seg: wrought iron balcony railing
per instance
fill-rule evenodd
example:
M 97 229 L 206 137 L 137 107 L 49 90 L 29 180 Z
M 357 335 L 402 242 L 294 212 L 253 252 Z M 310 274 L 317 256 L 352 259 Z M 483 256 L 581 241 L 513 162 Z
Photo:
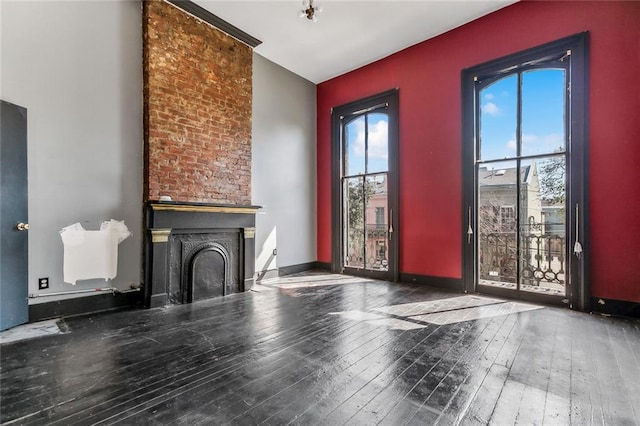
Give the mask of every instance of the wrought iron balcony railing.
M 479 237 L 479 261 L 480 279 L 509 283 L 516 283 L 517 259 L 520 258 L 520 267 L 521 285 L 538 286 L 548 284 L 565 284 L 566 264 L 566 239 L 564 233 L 551 233 L 531 232 L 526 231 L 520 232 L 520 256 L 517 256 L 516 232 L 501 232 L 481 233 Z

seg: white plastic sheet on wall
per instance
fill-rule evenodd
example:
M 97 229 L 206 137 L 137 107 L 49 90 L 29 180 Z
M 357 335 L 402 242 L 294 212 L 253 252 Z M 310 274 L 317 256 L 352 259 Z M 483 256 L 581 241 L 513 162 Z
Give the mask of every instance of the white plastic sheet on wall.
M 64 248 L 63 276 L 65 282 L 75 285 L 78 280 L 102 278 L 109 281 L 117 276 L 118 245 L 131 235 L 124 221 L 110 220 L 101 223 L 100 230 L 85 230 L 79 222 L 63 228 L 60 233 Z

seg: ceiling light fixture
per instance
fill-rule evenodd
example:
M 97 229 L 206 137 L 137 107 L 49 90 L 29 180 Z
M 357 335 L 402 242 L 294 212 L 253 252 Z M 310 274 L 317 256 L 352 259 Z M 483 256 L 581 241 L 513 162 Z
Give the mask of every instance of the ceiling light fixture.
M 317 13 L 323 12 L 321 6 L 314 6 L 313 0 L 303 0 L 302 4 L 304 9 L 300 10 L 299 17 L 303 18 L 305 17 L 313 22 L 317 22 Z

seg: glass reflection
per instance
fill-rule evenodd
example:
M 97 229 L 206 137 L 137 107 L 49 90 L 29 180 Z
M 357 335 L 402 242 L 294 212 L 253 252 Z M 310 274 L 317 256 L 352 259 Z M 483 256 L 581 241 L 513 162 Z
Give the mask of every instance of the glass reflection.
M 516 218 L 518 206 L 517 178 L 517 165 L 516 161 L 493 163 L 489 166 L 483 166 L 478 169 L 478 256 L 479 284 L 516 289 L 517 264 L 517 245 Z M 521 170 L 521 175 L 526 174 L 526 170 Z
M 531 171 L 526 185 L 521 191 L 520 206 L 521 215 L 520 220 L 520 288 L 525 291 L 561 295 L 565 295 L 566 272 L 566 176 L 566 160 L 564 154 L 522 163 Z
M 344 213 L 344 229 L 343 234 L 345 255 L 344 264 L 347 267 L 363 268 L 365 263 L 365 251 L 364 247 L 365 237 L 365 225 L 364 220 L 365 198 L 367 188 L 363 177 L 357 177 L 344 179 L 343 199 Z

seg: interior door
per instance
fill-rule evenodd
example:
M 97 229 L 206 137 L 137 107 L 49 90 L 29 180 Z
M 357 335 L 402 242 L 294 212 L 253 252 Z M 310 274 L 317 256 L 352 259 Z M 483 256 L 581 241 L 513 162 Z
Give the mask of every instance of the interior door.
M 337 272 L 365 276 L 393 281 L 397 280 L 397 129 L 397 91 L 395 90 L 336 108 L 333 112 L 334 196 L 334 256 L 333 269 Z
M 0 331 L 28 322 L 28 270 L 27 171 L 27 109 L 1 100 L 0 109 L 0 275 Z

